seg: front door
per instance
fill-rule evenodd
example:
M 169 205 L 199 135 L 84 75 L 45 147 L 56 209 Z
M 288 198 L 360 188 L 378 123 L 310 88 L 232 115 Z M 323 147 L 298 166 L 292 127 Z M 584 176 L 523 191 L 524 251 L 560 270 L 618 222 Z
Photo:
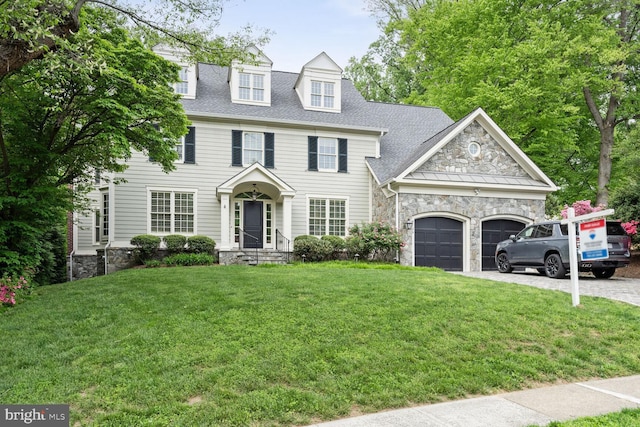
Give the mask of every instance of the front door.
M 243 237 L 243 248 L 263 248 L 263 201 L 244 201 L 243 210 L 244 211 L 243 226 L 245 233 Z

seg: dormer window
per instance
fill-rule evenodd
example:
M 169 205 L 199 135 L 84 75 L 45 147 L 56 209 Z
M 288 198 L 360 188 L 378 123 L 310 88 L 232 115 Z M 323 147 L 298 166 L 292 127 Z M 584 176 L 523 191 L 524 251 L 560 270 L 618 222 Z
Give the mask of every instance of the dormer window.
M 271 106 L 271 75 L 272 61 L 261 52 L 260 50 L 253 46 L 248 49 L 248 53 L 253 54 L 253 62 L 244 64 L 234 60 L 229 68 L 228 82 L 230 87 L 231 101 L 238 104 L 245 104 L 261 106 Z
M 327 82 L 317 81 L 311 80 L 311 105 L 315 107 L 334 108 L 334 88 L 335 84 L 332 82 Z
M 176 93 L 183 95 L 187 95 L 189 92 L 189 90 L 188 67 L 182 66 L 179 72 L 179 77 L 180 81 L 175 84 L 174 88 Z
M 248 100 L 262 102 L 264 101 L 264 75 L 260 74 L 255 74 L 240 72 L 239 75 L 239 98 L 242 100 Z
M 295 90 L 298 95 L 304 109 L 311 110 L 335 113 L 341 113 L 341 97 L 342 69 L 324 52 L 303 66 L 295 85 Z
M 153 48 L 155 53 L 172 62 L 180 66 L 179 73 L 178 71 L 179 79 L 177 82 L 172 84 L 175 93 L 180 94 L 185 99 L 195 99 L 196 97 L 197 82 L 198 78 L 198 68 L 197 64 L 190 64 L 184 60 L 184 56 L 186 52 L 180 49 L 176 50 L 163 45 L 159 45 Z

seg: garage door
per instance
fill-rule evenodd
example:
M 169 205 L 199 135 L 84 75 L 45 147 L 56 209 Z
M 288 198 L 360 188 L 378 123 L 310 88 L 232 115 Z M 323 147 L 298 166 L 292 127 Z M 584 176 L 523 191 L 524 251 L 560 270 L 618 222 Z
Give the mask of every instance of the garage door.
M 483 222 L 482 227 L 482 270 L 497 270 L 494 258 L 496 245 L 501 241 L 508 239 L 510 235 L 516 234 L 524 228 L 525 224 L 521 222 L 512 220 L 502 220 L 498 219 Z
M 461 222 L 453 219 L 440 217 L 429 217 L 415 220 L 415 266 L 429 266 L 438 267 L 450 271 L 463 271 L 463 228 Z

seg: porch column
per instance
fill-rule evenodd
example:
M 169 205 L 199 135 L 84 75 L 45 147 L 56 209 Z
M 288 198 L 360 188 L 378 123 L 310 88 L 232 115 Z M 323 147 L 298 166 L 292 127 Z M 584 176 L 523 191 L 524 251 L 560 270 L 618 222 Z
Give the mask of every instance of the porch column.
M 220 206 L 221 206 L 220 224 L 220 228 L 221 232 L 219 250 L 230 250 L 230 226 L 229 228 L 230 220 L 230 198 L 229 194 L 221 194 Z
M 284 236 L 293 242 L 292 235 L 292 196 L 284 196 L 283 201 L 283 228 L 282 232 Z

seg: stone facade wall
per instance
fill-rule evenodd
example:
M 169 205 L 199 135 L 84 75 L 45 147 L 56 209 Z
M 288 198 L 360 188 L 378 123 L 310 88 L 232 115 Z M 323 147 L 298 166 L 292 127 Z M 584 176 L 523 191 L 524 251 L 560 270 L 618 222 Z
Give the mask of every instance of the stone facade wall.
M 93 277 L 97 275 L 97 268 L 98 270 L 97 261 L 97 255 L 75 255 L 68 258 L 68 266 L 67 271 L 71 271 L 72 280 L 76 280 L 80 279 Z
M 522 168 L 491 136 L 479 123 L 473 122 L 437 153 L 416 170 L 420 172 L 436 172 L 467 173 L 519 177 L 527 177 L 528 175 Z M 480 154 L 475 157 L 469 153 L 468 148 L 473 141 L 480 145 Z
M 412 217 L 416 219 L 429 216 L 447 216 L 465 221 L 469 228 L 464 230 L 467 237 L 464 243 L 469 245 L 468 270 L 473 271 L 481 271 L 482 241 L 482 222 L 488 218 L 494 219 L 505 218 L 512 219 L 517 218 L 533 220 L 540 220 L 544 218 L 545 210 L 545 200 L 493 198 L 489 197 L 474 197 L 420 194 L 400 194 L 400 205 L 401 217 Z M 407 265 L 413 265 L 413 230 L 406 232 L 406 246 L 401 254 L 401 263 Z

